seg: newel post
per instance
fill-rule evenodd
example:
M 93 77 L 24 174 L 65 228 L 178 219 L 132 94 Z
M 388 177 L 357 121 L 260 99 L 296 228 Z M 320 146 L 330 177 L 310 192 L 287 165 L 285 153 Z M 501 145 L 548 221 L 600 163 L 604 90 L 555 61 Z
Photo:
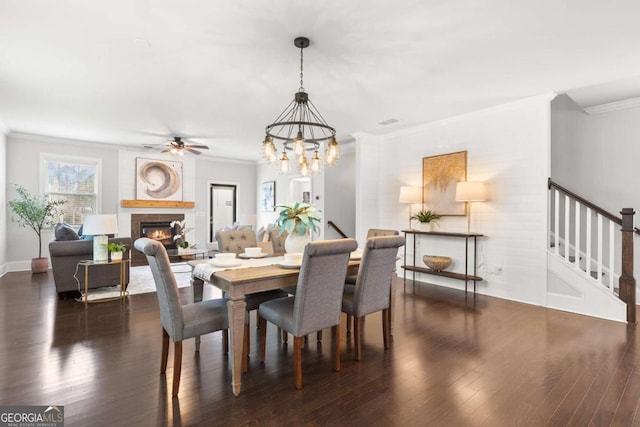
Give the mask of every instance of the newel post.
M 621 212 L 622 218 L 622 226 L 621 230 L 622 234 L 621 269 L 621 273 L 619 281 L 619 298 L 627 304 L 627 319 L 628 323 L 636 323 L 636 282 L 633 275 L 634 259 L 633 239 L 634 231 L 634 217 L 635 211 L 631 208 L 623 208 Z

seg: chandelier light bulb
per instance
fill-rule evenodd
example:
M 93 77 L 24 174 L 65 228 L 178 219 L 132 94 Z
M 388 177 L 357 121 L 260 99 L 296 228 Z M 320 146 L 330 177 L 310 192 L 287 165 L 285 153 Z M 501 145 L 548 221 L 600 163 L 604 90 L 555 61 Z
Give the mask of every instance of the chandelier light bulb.
M 321 165 L 320 164 L 320 158 L 318 150 L 316 150 L 312 158 L 311 163 L 311 169 L 313 173 L 318 173 L 320 170 Z
M 304 162 L 302 162 L 299 166 L 299 171 L 302 176 L 309 176 L 309 165 L 306 159 L 306 157 L 304 157 Z
M 283 174 L 288 174 L 289 172 L 289 159 L 286 153 L 283 149 L 283 153 L 281 158 L 280 159 L 280 172 Z
M 271 137 L 267 136 L 263 142 L 262 149 L 262 154 L 265 159 L 271 162 L 275 161 L 276 157 L 275 152 L 276 154 L 277 150 L 275 146 Z

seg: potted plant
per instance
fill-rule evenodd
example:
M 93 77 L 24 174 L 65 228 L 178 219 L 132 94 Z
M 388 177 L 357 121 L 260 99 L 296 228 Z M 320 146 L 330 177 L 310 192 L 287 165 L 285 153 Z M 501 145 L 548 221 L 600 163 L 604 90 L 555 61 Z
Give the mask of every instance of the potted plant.
M 420 210 L 410 218 L 413 220 L 417 220 L 420 224 L 429 224 L 429 228 L 431 228 L 431 225 L 437 225 L 437 221 L 442 217 L 434 211 L 430 210 Z
M 41 196 L 32 195 L 26 188 L 16 184 L 15 188 L 18 195 L 16 199 L 9 201 L 9 205 L 15 215 L 11 219 L 19 224 L 17 226 L 31 228 L 37 234 L 38 240 L 38 257 L 32 259 L 31 268 L 33 273 L 41 273 L 48 271 L 48 258 L 42 258 L 42 230 L 46 228 L 50 228 L 55 225 L 59 207 L 65 203 L 65 201 L 59 200 L 52 200 L 47 195 Z
M 306 245 L 311 239 L 310 234 L 311 229 L 317 233 L 320 218 L 316 208 L 312 204 L 301 202 L 297 202 L 290 204 L 278 205 L 277 207 L 281 208 L 279 215 L 274 224 L 280 227 L 279 235 L 286 231 L 288 235 L 285 241 L 285 250 L 289 253 L 299 253 L 303 252 Z
M 186 219 L 185 219 L 181 221 L 173 221 L 169 224 L 174 230 L 174 234 L 173 239 L 176 244 L 178 248 L 179 254 L 183 250 L 189 248 L 190 246 L 189 242 L 186 239 L 186 234 L 194 228 L 192 227 L 186 227 Z
M 121 260 L 122 260 L 124 252 L 126 251 L 126 247 L 127 246 L 122 243 L 114 242 L 110 242 L 107 246 L 108 251 L 110 255 L 112 261 Z

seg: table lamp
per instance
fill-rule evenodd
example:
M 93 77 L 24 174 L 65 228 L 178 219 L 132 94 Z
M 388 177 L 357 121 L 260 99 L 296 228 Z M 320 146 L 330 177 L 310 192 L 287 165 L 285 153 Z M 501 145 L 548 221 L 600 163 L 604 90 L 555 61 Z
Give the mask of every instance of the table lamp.
M 468 227 L 467 232 L 470 233 L 471 202 L 487 201 L 487 193 L 485 184 L 483 182 L 471 181 L 466 182 L 458 182 L 456 188 L 456 193 L 455 200 L 459 202 L 466 202 L 466 207 L 467 223 Z
M 107 234 L 114 234 L 112 235 L 118 234 L 117 219 L 115 214 L 105 214 L 101 215 L 85 215 L 83 226 L 83 235 L 93 235 L 93 262 L 108 262 L 108 239 Z
M 411 229 L 412 206 L 413 204 L 422 203 L 422 187 L 403 186 L 400 188 L 399 203 L 405 204 L 409 204 L 409 229 Z
M 257 216 L 254 214 L 244 214 L 240 215 L 240 225 L 249 225 L 253 229 L 256 225 Z

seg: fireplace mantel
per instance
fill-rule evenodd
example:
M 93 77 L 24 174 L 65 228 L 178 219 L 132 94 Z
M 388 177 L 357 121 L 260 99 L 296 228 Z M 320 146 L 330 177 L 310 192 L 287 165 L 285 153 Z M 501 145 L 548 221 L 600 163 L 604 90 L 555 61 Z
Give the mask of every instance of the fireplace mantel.
M 195 207 L 195 202 L 191 201 L 168 201 L 146 200 L 121 200 L 121 207 L 126 208 L 182 208 L 191 209 Z

